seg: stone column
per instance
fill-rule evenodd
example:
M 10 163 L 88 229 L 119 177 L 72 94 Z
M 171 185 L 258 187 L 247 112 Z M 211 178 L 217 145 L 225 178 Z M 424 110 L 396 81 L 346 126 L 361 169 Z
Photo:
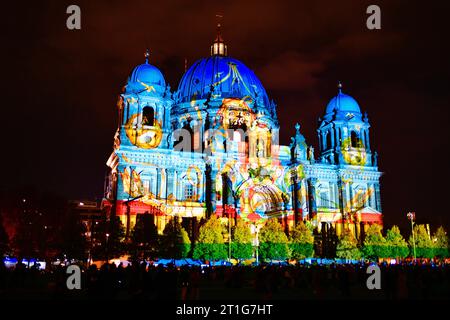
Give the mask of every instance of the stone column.
M 380 189 L 380 185 L 379 183 L 375 183 L 374 185 L 376 201 L 376 211 L 377 209 L 380 213 L 382 210 L 381 206 Z
M 300 189 L 301 187 L 300 194 L 301 198 L 300 199 L 300 207 L 302 210 L 302 219 L 305 218 L 309 211 L 308 212 L 308 208 L 307 195 L 308 197 L 307 183 L 306 185 L 304 178 L 300 183 Z M 306 207 L 306 212 L 303 212 L 303 208 Z
M 173 189 L 174 200 L 178 200 L 179 199 L 178 192 L 179 186 L 178 173 L 175 169 L 173 172 Z
M 162 199 L 166 199 L 167 198 L 167 194 L 168 188 L 167 183 L 168 179 L 167 174 L 167 170 L 163 168 L 162 168 L 160 172 L 161 172 L 161 189 L 160 194 Z
M 300 221 L 302 217 L 300 216 L 301 206 L 300 193 L 301 187 L 295 168 L 294 170 L 290 172 L 291 185 L 292 207 L 292 208 L 294 212 L 294 223 L 296 224 Z
M 309 178 L 308 182 L 309 196 L 309 200 L 310 218 L 312 219 L 317 213 L 316 201 L 315 196 L 316 198 L 315 186 L 317 182 L 317 178 Z
M 319 146 L 319 150 L 320 152 L 323 151 L 323 145 L 321 137 L 321 133 L 319 131 L 318 138 Z
M 362 145 L 363 143 L 364 148 L 366 148 L 366 142 L 365 129 L 361 129 L 360 132 L 360 140 L 362 140 Z
M 346 183 L 347 187 L 347 200 L 349 211 L 352 211 L 353 207 L 353 200 L 352 202 L 353 195 L 352 186 L 353 182 L 351 181 L 350 181 Z
M 335 143 L 335 132 L 334 128 L 331 128 L 330 130 L 331 140 L 330 138 L 332 146 L 329 147 L 334 148 L 336 144 Z
M 161 198 L 161 168 L 156 168 L 157 173 L 156 176 L 156 198 L 159 199 Z
M 167 190 L 166 199 L 171 193 L 174 197 L 175 196 L 174 191 L 174 169 L 168 168 L 170 169 L 166 169 L 166 178 Z
M 369 129 L 367 129 L 365 130 L 366 136 L 366 149 L 369 150 L 370 150 L 370 142 Z
M 376 199 L 374 185 L 372 184 L 370 184 L 370 191 L 371 189 L 370 198 L 370 203 L 369 205 L 373 208 L 375 209 L 376 207 Z
M 198 196 L 198 200 L 196 201 L 200 202 L 201 200 L 202 194 L 202 190 L 201 186 L 202 186 L 203 175 L 197 172 L 196 175 L 196 193 Z
M 338 187 L 339 203 L 339 207 L 342 217 L 343 220 L 347 218 L 346 204 L 347 192 L 347 184 L 345 183 L 341 180 L 339 180 L 338 183 Z

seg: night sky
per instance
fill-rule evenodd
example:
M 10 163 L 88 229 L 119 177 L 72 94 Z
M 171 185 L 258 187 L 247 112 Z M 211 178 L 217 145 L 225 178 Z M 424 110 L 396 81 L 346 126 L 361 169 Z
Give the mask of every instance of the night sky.
M 2 38 L 1 62 L 2 66 L 1 150 L 2 172 L 0 187 L 10 189 L 32 186 L 42 191 L 61 195 L 69 199 L 98 198 L 102 196 L 107 157 L 111 154 L 117 119 L 116 104 L 118 95 L 133 67 L 145 61 L 143 55 L 147 46 L 151 51 L 150 62 L 162 70 L 167 82 L 175 89 L 184 71 L 184 58 L 190 66 L 195 60 L 209 55 L 210 46 L 215 36 L 216 14 L 222 14 L 223 35 L 229 55 L 242 61 L 254 71 L 278 106 L 282 143 L 287 144 L 297 121 L 301 124 L 307 143 L 315 145 L 317 157 L 317 120 L 324 112 L 327 103 L 337 92 L 336 82 L 342 81 L 344 92 L 353 96 L 368 113 L 371 125 L 371 146 L 379 153 L 379 168 L 385 173 L 382 179 L 382 201 L 385 224 L 407 226 L 406 211 L 416 211 L 418 223 L 430 223 L 434 230 L 440 223 L 450 227 L 449 192 L 449 100 L 450 96 L 448 10 L 443 1 L 422 1 L 413 5 L 411 1 L 192 1 L 181 2 L 159 1 L 38 1 L 34 4 L 2 4 L 1 22 Z M 82 14 L 82 30 L 70 32 L 66 27 L 66 7 L 71 4 L 80 5 Z M 366 7 L 371 4 L 380 5 L 382 12 L 382 30 L 371 31 L 366 28 Z

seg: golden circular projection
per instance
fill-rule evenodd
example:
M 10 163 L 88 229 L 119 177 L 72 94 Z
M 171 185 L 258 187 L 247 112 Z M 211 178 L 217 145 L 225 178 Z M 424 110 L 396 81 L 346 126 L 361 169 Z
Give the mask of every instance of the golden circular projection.
M 161 142 L 162 138 L 162 128 L 160 122 L 155 119 L 153 126 L 147 126 L 137 125 L 138 114 L 135 114 L 130 118 L 125 127 L 126 134 L 128 138 L 132 144 L 139 148 L 148 149 L 152 149 L 158 147 Z
M 352 144 L 351 138 L 347 138 L 343 140 L 342 145 L 341 151 L 345 162 L 350 165 L 360 166 L 364 166 L 366 164 L 367 160 L 367 155 L 365 151 L 365 148 L 361 139 L 358 139 L 357 143 L 357 147 L 353 147 Z

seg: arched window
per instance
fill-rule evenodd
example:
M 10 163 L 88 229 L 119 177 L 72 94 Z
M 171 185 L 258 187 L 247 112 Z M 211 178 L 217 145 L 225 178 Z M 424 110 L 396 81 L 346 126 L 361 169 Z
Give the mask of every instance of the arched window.
M 248 157 L 249 155 L 249 138 L 246 134 L 245 136 L 245 153 Z
M 325 208 L 329 208 L 331 207 L 330 198 L 330 191 L 328 185 L 324 184 L 320 184 L 317 188 L 317 194 L 318 198 L 317 200 L 319 207 Z
M 351 145 L 354 149 L 355 148 L 359 147 L 359 140 L 358 136 L 356 132 L 352 131 L 351 134 Z
M 181 128 L 181 130 L 175 130 L 173 133 L 173 139 L 175 139 L 174 144 L 174 150 L 179 151 L 187 152 L 191 152 L 193 151 L 194 141 L 194 133 L 191 127 L 188 122 L 185 122 Z
M 195 192 L 193 184 L 192 185 L 189 181 L 185 181 L 184 188 L 184 198 L 186 201 L 193 200 L 194 200 L 195 196 Z
M 331 133 L 329 130 L 326 135 L 326 145 L 328 149 L 332 148 L 331 143 Z
M 154 124 L 154 110 L 152 107 L 148 106 L 147 106 L 143 108 L 143 110 L 142 125 L 149 126 L 153 126 Z

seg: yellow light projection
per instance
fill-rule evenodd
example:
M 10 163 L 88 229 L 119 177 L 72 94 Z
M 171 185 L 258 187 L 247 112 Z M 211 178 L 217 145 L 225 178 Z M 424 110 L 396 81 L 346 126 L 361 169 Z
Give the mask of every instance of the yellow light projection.
M 139 80 L 138 81 L 145 89 L 145 91 L 150 92 L 156 92 L 155 88 L 153 87 L 155 86 L 150 86 Z
M 120 173 L 122 179 L 124 192 L 128 194 L 132 198 L 140 196 L 144 194 L 144 188 L 139 173 L 132 169 L 125 168 L 124 170 L 125 171 Z
M 356 165 L 363 166 L 366 164 L 367 160 L 367 155 L 365 151 L 365 148 L 362 142 L 362 140 L 358 139 L 357 143 L 358 147 L 352 147 L 352 142 L 350 137 L 343 140 L 341 150 L 345 162 L 350 165 Z
M 146 126 L 138 125 L 138 114 L 135 114 L 130 118 L 125 127 L 126 134 L 131 143 L 136 146 L 140 148 L 147 149 L 152 149 L 158 147 L 161 142 L 162 138 L 162 127 L 160 122 L 155 119 L 153 126 Z
M 223 99 L 221 108 L 218 113 L 220 121 L 220 125 L 225 129 L 234 128 L 239 128 L 245 125 L 248 129 L 256 118 L 256 117 L 252 109 L 248 106 L 247 102 L 252 100 L 247 96 L 242 99 L 235 99 L 233 98 Z
M 194 198 L 187 201 L 178 201 L 173 193 L 168 194 L 167 199 L 162 198 L 162 195 L 157 192 L 156 194 L 150 191 L 146 192 L 140 176 L 140 172 L 132 169 L 126 168 L 120 174 L 123 185 L 123 191 L 130 196 L 128 198 L 135 198 L 140 197 L 136 201 L 152 207 L 158 209 L 158 211 L 163 212 L 168 215 L 172 215 L 177 214 L 189 216 L 201 216 L 204 212 L 205 208 L 204 204 L 197 202 L 199 195 L 196 193 Z M 195 166 L 191 166 L 187 173 L 188 183 L 202 187 L 202 181 L 197 174 L 201 174 L 201 170 Z M 162 172 L 162 181 L 165 181 L 164 174 Z M 177 182 L 176 182 L 178 188 L 182 186 Z M 162 188 L 166 188 L 164 184 Z
M 240 216 L 246 221 L 259 222 L 268 217 L 267 214 L 276 214 L 282 211 L 285 200 L 289 198 L 289 194 L 280 189 L 277 185 L 276 181 L 283 180 L 285 176 L 285 172 L 282 167 L 270 164 L 263 167 L 252 168 L 252 163 L 244 164 L 233 160 L 228 162 L 223 166 L 218 175 L 219 177 L 216 181 L 216 192 L 221 193 L 223 182 L 221 178 L 222 174 L 226 174 L 231 183 L 231 187 L 234 193 L 233 197 L 237 197 L 240 204 Z
M 249 89 L 241 75 L 238 69 L 236 64 L 232 62 L 228 62 L 228 71 L 226 75 L 211 85 L 215 86 L 214 87 L 222 83 L 231 77 L 234 81 L 236 79 L 241 84 L 242 84 L 249 94 L 252 94 L 251 90 Z M 215 75 L 217 76 L 215 77 L 220 76 L 221 72 Z

